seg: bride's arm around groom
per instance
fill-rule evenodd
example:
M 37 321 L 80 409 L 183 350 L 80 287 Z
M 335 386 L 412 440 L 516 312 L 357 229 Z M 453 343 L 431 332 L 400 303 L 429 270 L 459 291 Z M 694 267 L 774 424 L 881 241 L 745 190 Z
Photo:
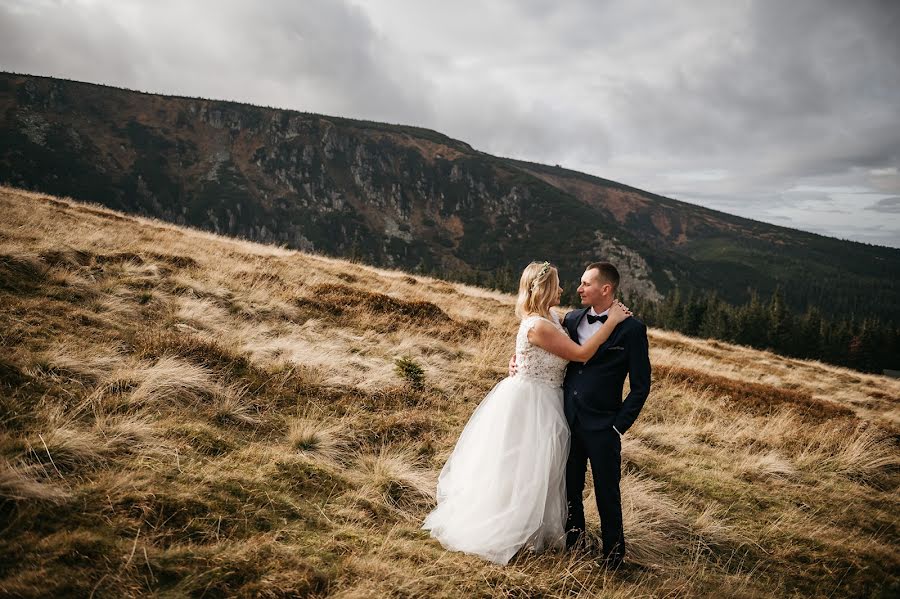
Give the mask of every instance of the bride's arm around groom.
M 631 312 L 620 302 L 615 301 L 609 310 L 608 318 L 602 326 L 581 344 L 576 343 L 561 330 L 555 327 L 547 320 L 536 323 L 528 332 L 528 341 L 533 344 L 551 353 L 570 361 L 584 363 L 594 356 L 602 344 L 606 342 L 618 325 L 631 316 Z

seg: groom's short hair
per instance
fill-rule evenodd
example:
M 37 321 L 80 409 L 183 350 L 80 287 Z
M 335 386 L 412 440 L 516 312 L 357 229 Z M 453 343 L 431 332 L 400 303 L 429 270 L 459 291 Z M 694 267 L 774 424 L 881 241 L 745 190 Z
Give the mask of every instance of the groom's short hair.
M 612 264 L 608 262 L 592 262 L 586 268 L 586 270 L 597 269 L 599 278 L 601 282 L 610 284 L 613 288 L 613 293 L 617 292 L 620 280 L 620 276 L 616 267 Z

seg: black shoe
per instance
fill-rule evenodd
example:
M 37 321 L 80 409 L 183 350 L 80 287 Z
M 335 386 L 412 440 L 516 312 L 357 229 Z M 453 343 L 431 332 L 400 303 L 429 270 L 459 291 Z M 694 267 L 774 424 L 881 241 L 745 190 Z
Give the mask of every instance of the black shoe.
M 611 554 L 603 557 L 600 563 L 604 564 L 607 569 L 611 571 L 616 571 L 622 568 L 625 564 L 624 560 L 624 556 L 617 554 Z
M 606 563 L 609 570 L 617 570 L 623 565 L 625 552 L 625 547 L 624 540 L 612 543 L 604 543 L 603 552 L 603 558 Z
M 584 531 L 579 529 L 571 529 L 566 532 L 566 550 L 582 551 L 586 551 L 588 547 L 587 544 L 587 538 Z

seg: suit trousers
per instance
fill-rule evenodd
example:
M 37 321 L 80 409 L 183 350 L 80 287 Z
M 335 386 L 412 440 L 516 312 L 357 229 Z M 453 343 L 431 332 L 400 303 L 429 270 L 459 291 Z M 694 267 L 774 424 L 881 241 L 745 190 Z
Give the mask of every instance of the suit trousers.
M 599 515 L 604 558 L 614 565 L 618 565 L 624 559 L 625 547 L 620 490 L 621 468 L 621 438 L 614 429 L 588 431 L 581 429 L 577 422 L 570 425 L 572 435 L 566 470 L 566 481 L 568 506 L 567 533 L 567 546 L 571 547 L 584 540 L 585 520 L 582 493 L 585 485 L 587 462 L 591 464 L 595 496 Z

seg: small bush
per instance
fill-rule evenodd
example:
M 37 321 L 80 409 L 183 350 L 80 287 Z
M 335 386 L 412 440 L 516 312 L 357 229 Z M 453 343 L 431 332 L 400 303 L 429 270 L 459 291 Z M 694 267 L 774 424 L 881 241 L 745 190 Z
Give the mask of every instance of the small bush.
M 422 388 L 424 384 L 424 370 L 416 361 L 411 358 L 403 357 L 395 359 L 395 371 L 406 383 L 415 388 Z

